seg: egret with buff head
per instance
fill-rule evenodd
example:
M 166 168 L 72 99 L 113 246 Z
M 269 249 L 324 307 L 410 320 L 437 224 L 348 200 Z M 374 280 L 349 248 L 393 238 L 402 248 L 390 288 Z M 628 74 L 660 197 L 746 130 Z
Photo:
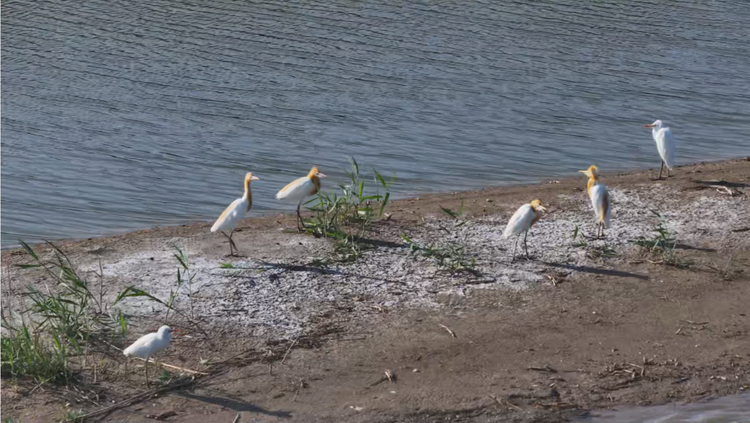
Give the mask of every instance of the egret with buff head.
M 245 175 L 244 186 L 244 193 L 242 197 L 233 201 L 222 213 L 211 228 L 212 233 L 219 231 L 228 238 L 230 249 L 230 256 L 236 255 L 237 249 L 232 239 L 233 232 L 240 219 L 252 208 L 252 197 L 250 185 L 252 180 L 260 180 L 249 172 Z M 223 231 L 230 231 L 229 236 Z
M 580 170 L 579 172 L 584 173 L 589 179 L 587 185 L 587 192 L 589 196 L 597 218 L 597 237 L 604 237 L 604 228 L 609 228 L 611 219 L 611 206 L 607 187 L 599 181 L 599 174 L 598 169 L 595 165 L 591 165 L 587 170 Z
M 520 207 L 513 215 L 508 223 L 504 232 L 504 238 L 508 238 L 513 235 L 516 235 L 516 240 L 514 244 L 513 256 L 511 261 L 514 261 L 518 242 L 521 233 L 524 233 L 524 248 L 527 259 L 530 259 L 527 246 L 527 240 L 528 232 L 533 225 L 541 218 L 541 213 L 546 211 L 540 200 L 536 199 L 531 202 Z
M 297 179 L 287 185 L 276 194 L 276 199 L 291 202 L 297 202 L 297 208 L 296 210 L 298 231 L 301 232 L 305 225 L 300 213 L 300 208 L 305 199 L 316 194 L 320 191 L 321 185 L 320 179 L 327 176 L 320 172 L 317 167 L 312 167 L 308 175 Z

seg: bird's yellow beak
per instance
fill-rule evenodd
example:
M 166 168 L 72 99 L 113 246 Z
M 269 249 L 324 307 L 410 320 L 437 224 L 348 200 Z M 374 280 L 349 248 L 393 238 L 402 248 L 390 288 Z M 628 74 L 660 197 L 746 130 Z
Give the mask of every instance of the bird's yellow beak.
M 544 206 L 537 206 L 536 210 L 544 212 L 548 211 L 547 210 Z
M 259 178 L 255 176 L 253 176 L 252 175 L 251 180 L 259 180 Z
M 650 124 L 644 125 L 645 128 L 651 128 L 655 126 L 656 125 Z
M 317 175 L 319 177 L 326 177 L 326 175 L 322 173 L 318 172 Z

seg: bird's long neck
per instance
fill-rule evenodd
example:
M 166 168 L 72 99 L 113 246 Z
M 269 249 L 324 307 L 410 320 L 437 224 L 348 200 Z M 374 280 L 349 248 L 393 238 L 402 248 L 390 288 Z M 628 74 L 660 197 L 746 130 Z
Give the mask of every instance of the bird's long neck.
M 661 127 L 659 126 L 656 126 L 652 127 L 652 135 L 656 141 L 658 133 L 661 129 Z
M 320 178 L 317 176 L 313 176 L 309 178 L 312 182 L 314 186 L 314 190 L 311 194 L 311 195 L 315 195 L 320 189 L 321 181 L 320 183 Z
M 540 220 L 541 216 L 541 212 L 536 209 L 533 209 L 534 215 L 534 217 L 531 223 L 530 227 L 532 226 Z
M 249 211 L 252 205 L 252 197 L 250 184 L 251 182 L 249 179 L 245 181 L 245 188 L 244 192 L 243 199 L 248 201 L 247 211 Z
M 591 194 L 591 189 L 597 182 L 598 184 L 598 180 L 597 176 L 593 175 L 589 178 L 587 185 L 587 191 L 590 196 Z

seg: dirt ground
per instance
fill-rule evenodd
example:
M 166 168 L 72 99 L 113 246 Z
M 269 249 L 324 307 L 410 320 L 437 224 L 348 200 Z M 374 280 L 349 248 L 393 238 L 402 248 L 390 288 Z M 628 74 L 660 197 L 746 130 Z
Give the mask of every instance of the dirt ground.
M 446 194 L 394 202 L 389 208 L 390 219 L 377 224 L 371 235 L 373 248 L 354 263 L 325 263 L 332 250 L 329 241 L 284 230 L 295 225 L 292 215 L 244 219 L 234 239 L 244 257 L 227 259 L 224 239 L 208 233 L 209 224 L 202 223 L 57 244 L 84 270 L 93 270 L 102 260 L 109 299 L 128 284 L 141 287 L 158 296 L 168 294 L 174 275 L 173 245 L 186 250 L 198 275 L 194 308 L 199 326 L 172 320 L 181 331 L 159 361 L 203 372 L 193 380 L 175 373 L 162 392 L 145 388 L 140 363 L 126 362 L 117 351 L 103 347 L 79 375 L 80 383 L 65 387 L 2 380 L 2 417 L 24 422 L 60 421 L 71 410 L 89 413 L 130 401 L 87 421 L 150 422 L 161 415 L 164 421 L 203 422 L 264 421 L 428 422 L 435 421 L 555 422 L 595 416 L 598 410 L 627 406 L 689 401 L 743 392 L 750 381 L 750 199 L 750 159 L 678 167 L 670 180 L 654 182 L 655 170 L 617 174 L 603 173 L 602 180 L 611 188 L 614 206 L 613 225 L 603 241 L 572 235 L 576 227 L 585 237 L 595 230 L 582 176 L 535 185 Z M 509 261 L 514 241 L 500 237 L 506 221 L 519 205 L 540 197 L 550 210 L 528 236 L 532 260 Z M 402 233 L 424 245 L 460 244 L 476 262 L 476 271 L 452 273 L 437 265 L 434 259 L 408 253 Z M 3 306 L 13 309 L 23 286 L 44 283 L 42 275 L 10 266 L 29 260 L 22 251 L 3 251 Z M 669 261 L 634 244 L 641 237 L 651 237 L 656 220 L 650 210 L 657 210 L 679 242 Z M 132 325 L 129 341 L 160 326 L 165 312 L 147 302 L 124 302 Z M 463 203 L 465 214 L 454 220 L 439 208 L 459 209 Z

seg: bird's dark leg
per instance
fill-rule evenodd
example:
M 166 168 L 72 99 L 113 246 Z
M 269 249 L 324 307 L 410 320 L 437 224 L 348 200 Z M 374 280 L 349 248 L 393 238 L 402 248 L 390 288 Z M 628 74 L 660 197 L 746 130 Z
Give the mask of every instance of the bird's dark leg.
M 671 169 L 667 168 L 667 178 L 671 177 L 672 175 L 670 174 L 670 170 Z
M 150 386 L 150 383 L 148 377 L 148 363 L 150 358 L 149 356 L 146 360 L 145 365 L 145 369 L 146 385 L 149 386 Z
M 662 159 L 660 171 L 658 179 L 662 179 L 662 173 L 664 166 L 664 162 Z
M 514 248 L 512 257 L 511 262 L 511 263 L 514 262 L 517 248 L 519 238 L 520 238 L 520 234 L 519 236 L 518 235 L 514 244 Z
M 230 255 L 237 255 L 238 250 L 236 246 L 236 245 L 232 239 L 234 229 L 230 233 L 229 237 L 230 249 Z M 234 250 L 234 254 L 232 254 L 232 247 Z
M 299 232 L 302 232 L 302 228 L 305 228 L 305 226 L 300 213 L 300 210 L 302 202 L 301 201 L 298 205 L 297 210 L 297 227 Z
M 224 235 L 224 236 L 228 238 L 229 242 L 230 250 L 230 256 L 231 256 L 235 255 L 233 253 L 232 247 L 233 249 L 233 242 L 231 238 L 231 233 L 232 235 L 233 231 L 228 235 L 223 231 L 220 232 Z
M 525 254 L 527 259 L 530 259 L 528 251 L 527 242 L 528 229 L 525 233 L 524 238 L 524 246 Z

